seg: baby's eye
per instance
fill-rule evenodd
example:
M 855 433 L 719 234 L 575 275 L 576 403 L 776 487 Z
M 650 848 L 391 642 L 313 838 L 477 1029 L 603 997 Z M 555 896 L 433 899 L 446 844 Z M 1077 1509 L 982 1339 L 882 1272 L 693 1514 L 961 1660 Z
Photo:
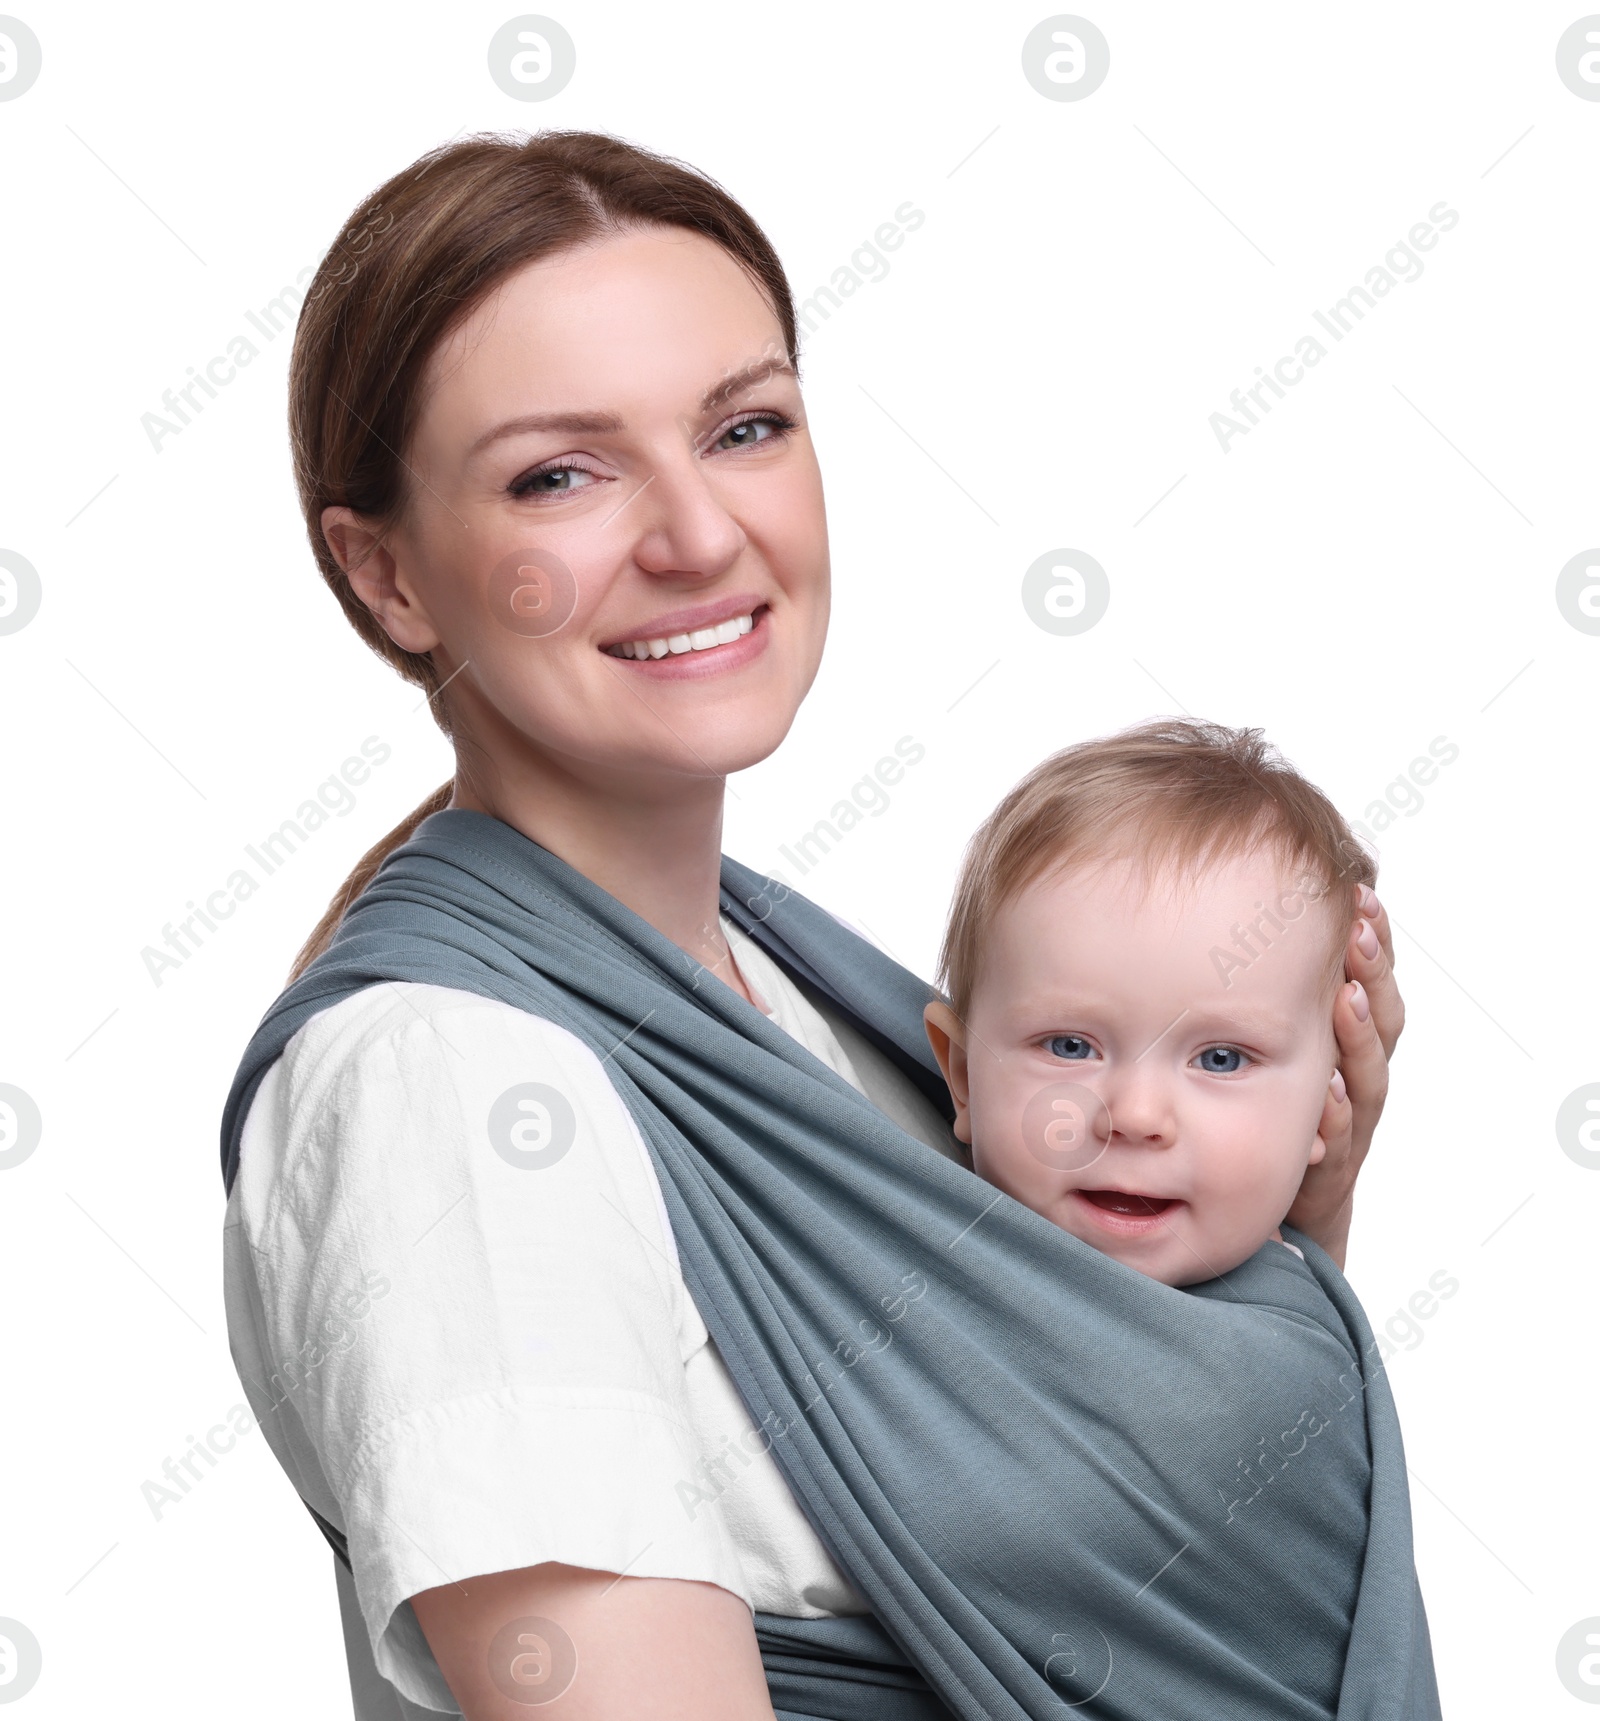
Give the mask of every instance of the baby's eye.
M 1047 1043 L 1047 1048 L 1051 1055 L 1068 1060 L 1083 1060 L 1093 1056 L 1093 1046 L 1081 1036 L 1067 1034 L 1052 1037 Z
M 1198 1066 L 1209 1073 L 1236 1073 L 1248 1061 L 1246 1055 L 1235 1047 L 1219 1045 L 1205 1049 L 1195 1060 Z

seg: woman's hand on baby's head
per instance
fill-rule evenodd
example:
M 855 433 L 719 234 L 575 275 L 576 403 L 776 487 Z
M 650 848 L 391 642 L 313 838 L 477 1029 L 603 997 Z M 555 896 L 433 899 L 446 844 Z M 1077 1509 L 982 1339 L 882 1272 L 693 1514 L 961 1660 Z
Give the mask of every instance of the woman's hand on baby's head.
M 1366 994 L 1386 1062 L 1404 1028 L 1405 1007 L 1393 975 L 1393 935 L 1388 916 L 1376 894 L 1367 886 L 1360 886 L 1361 907 L 1353 924 L 1347 949 L 1346 972 L 1349 979 L 1361 984 Z
M 1389 1057 L 1404 1027 L 1404 1005 L 1393 975 L 1393 939 L 1388 917 L 1375 893 L 1362 885 L 1359 910 L 1346 947 L 1346 980 L 1336 995 L 1333 1012 L 1339 1067 L 1334 1072 L 1318 1134 L 1325 1148 L 1321 1161 L 1309 1169 L 1287 1221 L 1306 1233 L 1343 1266 L 1356 1183 L 1387 1095 Z

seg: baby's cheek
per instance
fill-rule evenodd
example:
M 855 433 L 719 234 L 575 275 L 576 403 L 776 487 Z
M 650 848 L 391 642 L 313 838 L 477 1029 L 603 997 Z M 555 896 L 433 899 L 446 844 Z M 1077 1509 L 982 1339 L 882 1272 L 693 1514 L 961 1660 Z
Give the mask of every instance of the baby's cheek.
M 975 1113 L 973 1161 L 976 1174 L 985 1181 L 1029 1205 L 1038 1197 L 1029 1175 L 1027 1157 L 1020 1154 L 1008 1136 L 992 1126 L 986 1129 L 979 1124 Z
M 1002 1074 L 991 1072 L 986 1081 L 975 1080 L 971 1089 L 970 1110 L 975 1169 L 979 1175 L 1015 1194 L 1030 1182 L 1030 1174 L 1043 1170 L 1040 1163 L 1026 1152 L 1022 1115 L 1033 1090 L 1006 1080 Z
M 1218 1263 L 1220 1270 L 1229 1270 L 1251 1256 L 1271 1236 L 1292 1203 L 1304 1170 L 1294 1154 L 1281 1151 L 1232 1166 L 1232 1175 L 1212 1186 L 1199 1218 L 1204 1237 L 1197 1246 Z

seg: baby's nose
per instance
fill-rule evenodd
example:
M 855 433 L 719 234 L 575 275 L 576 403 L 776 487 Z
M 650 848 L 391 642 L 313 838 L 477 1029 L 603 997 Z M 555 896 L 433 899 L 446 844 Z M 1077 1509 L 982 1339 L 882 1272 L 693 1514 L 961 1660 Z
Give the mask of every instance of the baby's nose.
M 1171 1097 L 1162 1082 L 1146 1077 L 1135 1077 L 1116 1084 L 1114 1090 L 1106 1095 L 1113 1138 L 1129 1145 L 1170 1146 L 1175 1134 L 1175 1118 Z

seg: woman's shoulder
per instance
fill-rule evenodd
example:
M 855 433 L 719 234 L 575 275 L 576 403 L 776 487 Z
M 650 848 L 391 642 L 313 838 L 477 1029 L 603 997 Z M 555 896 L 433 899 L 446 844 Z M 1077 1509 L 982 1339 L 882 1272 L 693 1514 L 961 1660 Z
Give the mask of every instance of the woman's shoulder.
M 592 1107 L 595 1101 L 624 1115 L 603 1063 L 583 1040 L 560 1024 L 498 1000 L 455 988 L 423 983 L 381 982 L 356 992 L 314 1015 L 296 1032 L 265 1076 L 246 1120 L 247 1134 L 258 1113 L 275 1111 L 290 1124 L 324 1100 L 344 1108 L 396 1109 L 404 1089 L 431 1105 L 464 1091 L 476 1093 L 504 1077 L 543 1075 Z
M 296 1071 L 307 1071 L 332 1059 L 339 1064 L 381 1058 L 396 1040 L 405 1040 L 411 1052 L 426 1055 L 429 1044 L 449 1054 L 448 1028 L 455 1023 L 464 1030 L 459 1054 L 487 1062 L 510 1046 L 521 1053 L 530 1043 L 587 1051 L 580 1040 L 567 1029 L 549 1019 L 471 991 L 435 984 L 383 981 L 364 987 L 309 1018 L 287 1043 L 279 1062 Z
M 301 1225 L 326 1226 L 337 1212 L 361 1213 L 363 1226 L 430 1222 L 447 1200 L 469 1191 L 500 1207 L 559 1207 L 586 1225 L 593 1221 L 600 1193 L 649 1234 L 662 1232 L 675 1277 L 676 1262 L 658 1186 L 641 1136 L 599 1056 L 580 1037 L 553 1021 L 469 992 L 429 984 L 383 983 L 363 989 L 311 1018 L 294 1035 L 257 1088 L 243 1127 L 236 1205 L 259 1246 L 289 1217 Z

